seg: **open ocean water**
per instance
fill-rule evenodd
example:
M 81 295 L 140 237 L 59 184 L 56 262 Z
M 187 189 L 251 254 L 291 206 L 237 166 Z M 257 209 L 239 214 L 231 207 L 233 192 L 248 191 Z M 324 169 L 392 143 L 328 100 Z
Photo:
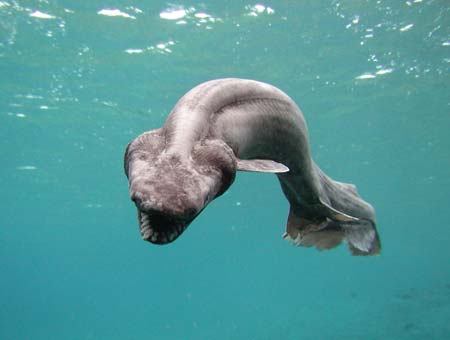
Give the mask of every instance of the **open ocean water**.
M 450 2 L 446 0 L 314 0 L 253 2 L 249 1 L 41 1 L 1 0 L 0 7 L 0 340 L 44 339 L 450 339 L 450 172 Z M 160 127 L 177 100 L 192 87 L 204 81 L 223 77 L 250 78 L 274 84 L 292 97 L 302 109 L 308 123 L 314 160 L 333 179 L 356 184 L 362 197 L 374 205 L 383 248 L 380 257 L 351 257 L 345 245 L 326 252 L 294 247 L 282 239 L 289 206 L 274 175 L 241 172 L 228 192 L 207 207 L 176 242 L 160 247 L 140 240 L 135 207 L 129 199 L 128 184 L 122 168 L 125 145 L 143 131 Z

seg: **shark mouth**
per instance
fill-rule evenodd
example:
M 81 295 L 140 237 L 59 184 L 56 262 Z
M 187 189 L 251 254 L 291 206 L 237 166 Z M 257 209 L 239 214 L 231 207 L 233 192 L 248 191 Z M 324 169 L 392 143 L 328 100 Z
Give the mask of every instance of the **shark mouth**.
M 183 220 L 168 216 L 159 212 L 147 212 L 138 210 L 138 215 L 140 232 L 143 239 L 154 244 L 164 245 L 170 243 L 179 237 L 187 227 L 189 223 Z

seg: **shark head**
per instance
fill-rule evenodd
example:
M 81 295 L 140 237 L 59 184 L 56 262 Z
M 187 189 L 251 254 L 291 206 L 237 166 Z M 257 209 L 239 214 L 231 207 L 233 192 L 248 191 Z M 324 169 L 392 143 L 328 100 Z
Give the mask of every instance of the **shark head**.
M 236 161 L 232 149 L 221 140 L 209 140 L 196 143 L 188 156 L 166 149 L 161 129 L 143 133 L 128 145 L 125 154 L 125 172 L 129 181 L 130 197 L 137 207 L 140 231 L 143 239 L 155 244 L 167 244 L 178 238 L 201 211 L 214 199 L 224 193 L 234 181 L 236 170 Z

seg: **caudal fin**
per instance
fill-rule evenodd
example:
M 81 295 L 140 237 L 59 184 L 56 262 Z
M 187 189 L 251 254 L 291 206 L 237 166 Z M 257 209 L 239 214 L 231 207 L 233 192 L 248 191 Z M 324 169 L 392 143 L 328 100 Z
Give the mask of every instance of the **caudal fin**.
M 374 222 L 365 218 L 358 218 L 339 211 L 323 201 L 321 201 L 325 214 L 332 220 L 336 222 L 338 226 L 343 232 L 345 236 L 344 237 L 353 255 L 375 255 L 380 254 L 381 246 L 378 234 Z M 342 185 L 348 185 L 350 184 L 340 183 Z M 353 193 L 356 195 L 356 189 Z
M 359 220 L 358 222 L 350 224 L 344 224 L 342 227 L 345 233 L 345 238 L 352 254 L 353 255 L 378 255 L 381 250 L 381 245 L 379 237 L 376 229 L 372 222 L 365 220 Z

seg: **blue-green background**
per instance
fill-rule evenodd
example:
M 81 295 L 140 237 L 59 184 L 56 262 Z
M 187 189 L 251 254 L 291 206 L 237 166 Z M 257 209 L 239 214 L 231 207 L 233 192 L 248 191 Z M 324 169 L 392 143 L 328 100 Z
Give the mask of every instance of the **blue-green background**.
M 313 0 L 256 2 L 242 1 L 195 2 L 191 1 L 5 1 L 0 2 L 0 339 L 445 339 L 450 337 L 449 128 L 450 96 L 450 3 L 446 0 L 339 1 Z M 240 173 L 227 194 L 213 202 L 175 243 L 161 247 L 140 240 L 135 208 L 130 200 L 123 170 L 123 154 L 126 144 L 143 131 L 160 127 L 177 100 L 188 90 L 203 81 L 222 77 L 252 78 L 274 84 L 290 95 L 301 107 L 308 122 L 313 156 L 324 171 L 335 179 L 356 184 L 361 195 L 375 206 L 383 248 L 381 257 L 351 257 L 345 246 L 326 252 L 294 247 L 282 240 L 288 206 L 274 175 Z M 178 20 L 166 18 L 176 13 Z

